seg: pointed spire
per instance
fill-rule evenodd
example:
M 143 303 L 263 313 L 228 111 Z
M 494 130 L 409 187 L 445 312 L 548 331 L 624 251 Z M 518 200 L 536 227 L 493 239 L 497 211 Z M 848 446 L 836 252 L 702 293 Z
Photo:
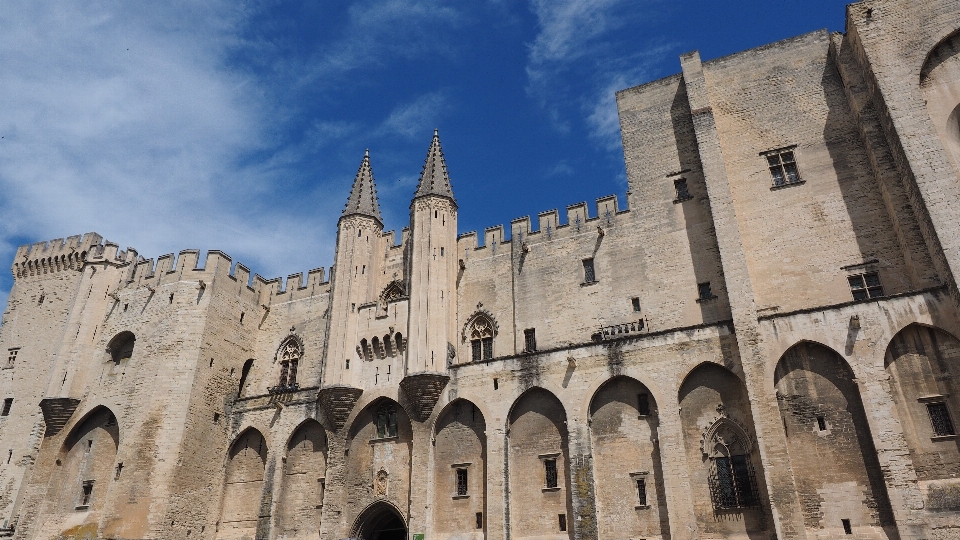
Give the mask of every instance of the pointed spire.
M 449 198 L 456 204 L 439 139 L 438 130 L 435 130 L 414 199 L 429 195 L 436 195 Z
M 370 163 L 369 150 L 367 150 L 354 181 L 350 195 L 341 217 L 357 214 L 374 218 L 382 226 L 382 222 L 375 184 Z

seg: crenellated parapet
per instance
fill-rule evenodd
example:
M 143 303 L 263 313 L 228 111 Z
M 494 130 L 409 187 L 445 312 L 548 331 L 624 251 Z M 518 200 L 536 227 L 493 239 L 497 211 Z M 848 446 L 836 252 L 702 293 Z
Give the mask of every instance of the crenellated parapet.
M 502 244 L 512 244 L 515 240 L 521 244 L 540 243 L 573 238 L 584 233 L 597 234 L 598 228 L 614 227 L 623 222 L 630 209 L 620 209 L 617 195 L 610 195 L 596 199 L 592 215 L 586 202 L 577 203 L 566 207 L 565 222 L 561 222 L 560 213 L 557 209 L 550 210 L 539 213 L 535 222 L 528 215 L 511 221 L 509 229 L 509 238 L 505 233 L 505 227 L 500 225 L 484 228 L 481 245 L 476 230 L 458 235 L 458 251 L 461 258 L 472 258 L 492 256 L 504 253 Z
M 16 281 L 66 271 L 79 271 L 86 259 L 106 250 L 106 246 L 102 245 L 103 239 L 100 235 L 92 232 L 81 235 L 22 245 L 17 250 L 11 270 Z M 129 250 L 122 254 L 126 257 L 130 252 L 134 258 L 136 251 Z M 114 248 L 112 256 L 116 257 L 118 253 Z

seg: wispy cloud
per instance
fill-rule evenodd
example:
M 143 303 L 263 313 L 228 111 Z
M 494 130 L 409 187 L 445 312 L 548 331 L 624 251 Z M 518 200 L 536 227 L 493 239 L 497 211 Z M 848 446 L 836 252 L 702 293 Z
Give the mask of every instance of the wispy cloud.
M 382 124 L 379 131 L 384 134 L 400 134 L 409 138 L 423 137 L 427 130 L 437 125 L 439 119 L 449 107 L 448 99 L 441 90 L 423 95 L 408 103 L 401 104 L 392 111 Z

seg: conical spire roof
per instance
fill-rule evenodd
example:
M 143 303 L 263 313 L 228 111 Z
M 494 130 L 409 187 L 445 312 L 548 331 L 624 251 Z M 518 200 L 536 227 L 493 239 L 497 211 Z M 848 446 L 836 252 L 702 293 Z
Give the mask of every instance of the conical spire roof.
M 371 217 L 377 220 L 382 226 L 382 222 L 375 184 L 370 163 L 369 150 L 367 150 L 354 181 L 350 195 L 341 217 L 357 214 Z
M 414 198 L 423 197 L 429 195 L 435 195 L 450 198 L 455 204 L 455 200 L 439 139 L 438 130 L 435 129 L 433 137 Z

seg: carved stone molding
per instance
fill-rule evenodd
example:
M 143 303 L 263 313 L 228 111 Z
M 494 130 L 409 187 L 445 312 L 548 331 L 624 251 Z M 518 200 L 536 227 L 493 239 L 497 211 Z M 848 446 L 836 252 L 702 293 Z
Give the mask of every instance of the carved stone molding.
M 446 375 L 441 373 L 419 373 L 406 376 L 400 382 L 400 387 L 414 406 L 411 412 L 417 421 L 423 422 L 431 416 L 433 410 L 450 378 Z
M 363 389 L 340 385 L 336 385 L 323 388 L 319 391 L 318 398 L 321 407 L 327 417 L 333 425 L 334 431 L 340 431 L 349 417 L 356 403 L 363 392 Z

